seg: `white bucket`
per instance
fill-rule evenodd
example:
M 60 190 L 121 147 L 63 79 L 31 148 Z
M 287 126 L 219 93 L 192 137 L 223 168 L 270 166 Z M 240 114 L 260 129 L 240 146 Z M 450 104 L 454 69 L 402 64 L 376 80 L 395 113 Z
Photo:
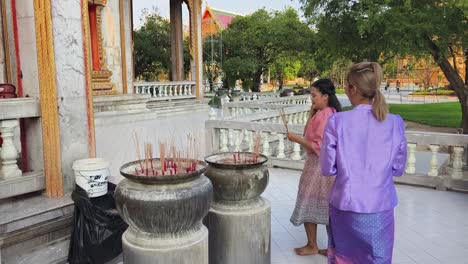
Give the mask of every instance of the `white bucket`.
M 98 197 L 106 194 L 108 186 L 107 185 L 110 174 L 109 166 L 109 162 L 108 162 L 101 158 L 93 158 L 89 159 L 75 160 L 72 167 L 74 171 L 75 179 L 76 184 L 86 191 L 89 197 Z

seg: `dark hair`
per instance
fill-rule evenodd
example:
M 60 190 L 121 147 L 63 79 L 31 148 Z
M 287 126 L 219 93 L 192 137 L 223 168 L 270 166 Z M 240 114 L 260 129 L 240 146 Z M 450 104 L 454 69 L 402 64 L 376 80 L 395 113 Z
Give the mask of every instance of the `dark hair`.
M 330 79 L 324 78 L 318 80 L 314 82 L 311 86 L 317 89 L 320 93 L 328 95 L 328 106 L 334 108 L 337 112 L 341 112 L 342 110 L 341 104 L 336 96 L 336 91 L 335 87 L 333 83 Z

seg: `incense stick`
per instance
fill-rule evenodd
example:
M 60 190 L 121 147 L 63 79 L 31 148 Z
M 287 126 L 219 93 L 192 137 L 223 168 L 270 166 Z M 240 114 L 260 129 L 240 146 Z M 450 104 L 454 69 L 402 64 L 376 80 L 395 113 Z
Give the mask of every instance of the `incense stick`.
M 286 130 L 286 133 L 288 133 L 288 120 L 287 120 L 285 112 L 283 108 L 279 110 L 280 116 L 282 120 L 284 126 Z

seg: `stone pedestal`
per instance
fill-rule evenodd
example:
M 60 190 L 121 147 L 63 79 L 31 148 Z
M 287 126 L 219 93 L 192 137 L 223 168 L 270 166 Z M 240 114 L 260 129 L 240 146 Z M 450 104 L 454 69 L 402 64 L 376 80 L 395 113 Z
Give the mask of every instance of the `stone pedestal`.
M 125 179 L 119 182 L 115 192 L 116 208 L 129 227 L 122 236 L 124 263 L 129 264 L 208 264 L 208 230 L 202 223 L 209 210 L 213 197 L 213 188 L 209 179 L 203 175 L 206 169 L 206 164 L 201 161 L 195 162 L 190 159 L 190 164 L 196 168 L 195 170 L 166 176 L 162 174 L 150 176 L 139 176 L 136 172 L 140 167 L 143 172 L 142 164 L 143 160 L 128 163 L 122 166 L 120 170 Z M 160 159 L 153 159 L 151 164 L 160 164 Z M 173 162 L 171 158 L 165 160 Z
M 149 238 L 135 237 L 129 229 L 123 234 L 122 238 L 124 257 L 124 263 L 165 264 L 169 263 L 174 264 L 208 263 L 208 229 L 203 225 L 199 231 L 188 236 L 175 239 L 173 238 Z
M 205 174 L 213 182 L 214 194 L 214 199 L 208 215 L 204 220 L 209 230 L 209 264 L 269 264 L 271 260 L 271 207 L 268 201 L 260 197 L 268 184 L 269 172 L 265 164 L 268 160 L 266 156 L 247 152 L 230 152 L 211 155 L 204 159 L 209 165 Z
M 259 197 L 257 200 L 249 203 L 213 203 L 209 213 L 205 220 L 205 224 L 209 227 L 210 264 L 269 264 L 271 260 L 271 207 L 269 201 Z

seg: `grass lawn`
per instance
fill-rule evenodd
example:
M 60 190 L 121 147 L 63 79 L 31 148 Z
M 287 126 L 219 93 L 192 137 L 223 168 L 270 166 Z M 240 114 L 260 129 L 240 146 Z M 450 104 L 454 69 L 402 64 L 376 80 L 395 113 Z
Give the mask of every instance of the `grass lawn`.
M 461 110 L 459 102 L 448 102 L 446 103 L 422 104 L 391 104 L 389 105 L 391 113 L 400 115 L 405 120 L 416 122 L 433 126 L 442 127 L 448 127 L 459 128 L 461 123 Z M 345 107 L 345 111 L 351 108 Z

